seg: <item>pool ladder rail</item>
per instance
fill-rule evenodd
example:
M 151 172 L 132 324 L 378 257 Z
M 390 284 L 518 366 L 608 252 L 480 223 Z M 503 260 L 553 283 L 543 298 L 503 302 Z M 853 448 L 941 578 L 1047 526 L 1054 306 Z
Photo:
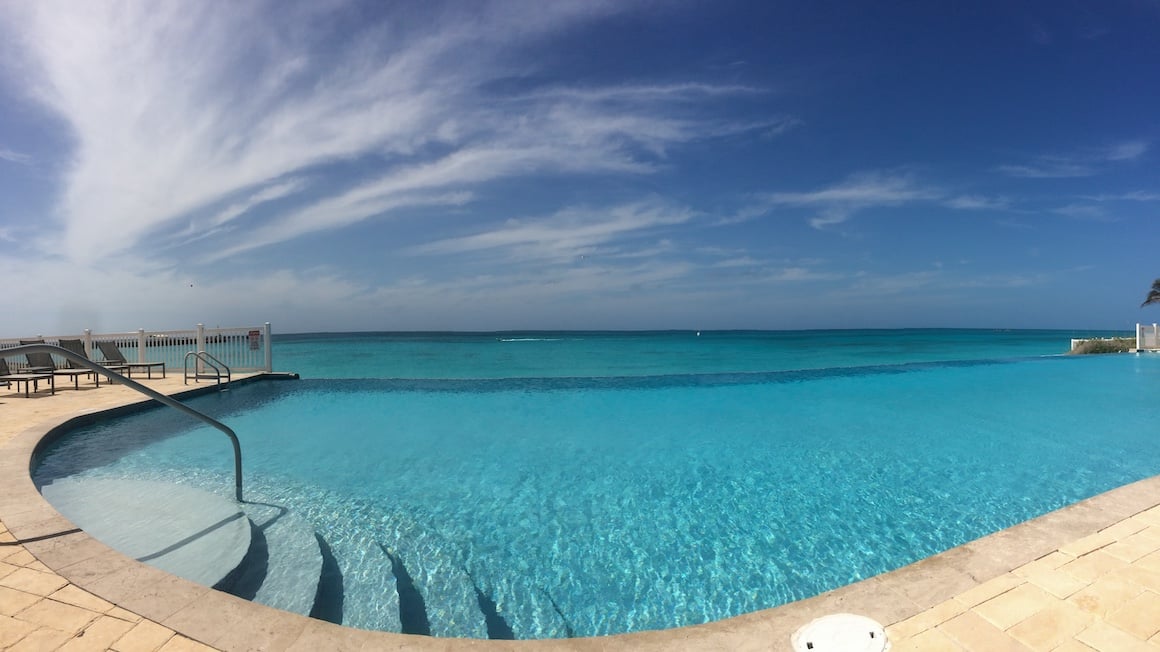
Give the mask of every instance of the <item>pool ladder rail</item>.
M 231 370 L 227 365 L 206 351 L 190 351 L 184 357 L 184 384 L 188 384 L 188 380 L 192 378 L 197 382 L 202 379 L 215 380 L 220 390 L 226 390 L 231 380 Z M 192 357 L 195 361 L 193 372 L 190 371 L 190 361 Z M 206 370 L 207 367 L 213 369 L 212 373 Z M 224 385 L 222 381 L 223 375 L 225 379 Z
M 232 429 L 213 418 L 186 405 L 171 397 L 146 386 L 85 357 L 61 347 L 47 344 L 29 344 L 2 350 L 4 357 L 8 357 L 31 353 L 44 352 L 61 357 L 75 364 L 89 369 L 106 377 L 111 381 L 120 383 L 161 403 L 185 413 L 223 432 L 230 440 L 233 448 L 235 472 L 235 495 L 238 502 L 243 502 L 242 483 L 242 459 L 240 445 L 237 435 Z

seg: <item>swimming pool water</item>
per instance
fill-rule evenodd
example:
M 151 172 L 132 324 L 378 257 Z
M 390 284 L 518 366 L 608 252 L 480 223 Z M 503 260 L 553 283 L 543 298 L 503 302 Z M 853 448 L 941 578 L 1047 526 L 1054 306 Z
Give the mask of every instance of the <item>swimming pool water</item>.
M 800 599 L 892 569 L 1120 485 L 1158 473 L 1160 456 L 1156 441 L 1160 356 L 1113 355 L 865 366 L 792 371 L 619 377 L 427 380 L 315 380 L 257 383 L 190 402 L 238 431 L 245 455 L 247 500 L 284 505 L 311 524 L 329 546 L 342 575 L 342 623 L 358 627 L 399 631 L 402 626 L 389 551 L 404 565 L 423 599 L 432 635 L 487 637 L 481 597 L 494 601 L 496 612 L 518 638 L 598 635 L 701 623 Z M 40 485 L 65 475 L 163 477 L 228 495 L 232 488 L 229 446 L 217 431 L 191 424 L 184 415 L 158 410 L 84 428 L 52 446 L 34 473 Z

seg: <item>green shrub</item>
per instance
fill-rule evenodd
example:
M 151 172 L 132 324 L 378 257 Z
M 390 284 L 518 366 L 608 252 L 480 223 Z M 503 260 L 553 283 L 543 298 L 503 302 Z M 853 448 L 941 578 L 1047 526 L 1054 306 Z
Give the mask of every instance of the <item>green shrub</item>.
M 1109 338 L 1105 339 L 1097 339 L 1087 340 L 1080 343 L 1070 352 L 1073 354 L 1087 354 L 1118 353 L 1127 352 L 1135 348 L 1136 342 L 1134 338 Z

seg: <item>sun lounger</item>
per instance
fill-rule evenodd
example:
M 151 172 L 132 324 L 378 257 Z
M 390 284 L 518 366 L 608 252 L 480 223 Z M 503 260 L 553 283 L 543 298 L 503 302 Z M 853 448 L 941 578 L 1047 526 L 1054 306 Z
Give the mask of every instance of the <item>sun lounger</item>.
M 19 383 L 24 383 L 24 392 L 26 398 L 30 396 L 29 389 L 29 384 L 33 384 L 33 391 L 38 391 L 38 382 L 41 380 L 48 380 L 50 385 L 50 393 L 55 395 L 55 376 L 51 373 L 12 373 L 5 358 L 0 357 L 0 382 L 11 383 L 16 383 L 19 391 Z
M 110 363 L 122 365 L 128 368 L 128 374 L 131 378 L 133 368 L 139 369 L 144 368 L 147 372 L 147 377 L 151 379 L 151 370 L 155 367 L 160 367 L 162 374 L 162 378 L 166 378 L 166 366 L 164 362 L 133 362 L 126 359 L 115 342 L 109 341 L 100 341 L 96 342 L 106 361 L 106 364 Z
M 77 354 L 87 359 L 89 359 L 84 347 L 83 341 L 79 339 L 59 339 L 59 345 L 60 347 Z M 102 365 L 111 370 L 121 373 L 128 373 L 129 365 L 112 362 L 103 362 Z M 66 359 L 67 366 L 71 369 L 83 369 L 88 370 L 88 368 Z M 99 378 L 100 374 L 95 374 L 97 377 L 97 384 L 99 387 Z
M 99 375 L 89 369 L 57 368 L 51 354 L 45 352 L 25 353 L 28 364 L 27 373 L 47 373 L 56 376 L 67 376 L 72 378 L 74 382 L 74 389 L 79 389 L 79 376 L 93 376 L 97 387 L 99 387 Z M 44 344 L 44 340 L 20 340 L 21 345 Z

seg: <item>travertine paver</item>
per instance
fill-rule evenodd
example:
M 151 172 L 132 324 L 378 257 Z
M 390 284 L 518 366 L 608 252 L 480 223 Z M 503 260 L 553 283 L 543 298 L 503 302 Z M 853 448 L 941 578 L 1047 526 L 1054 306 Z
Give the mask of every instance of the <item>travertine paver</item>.
M 1055 648 L 1052 652 L 1093 652 L 1094 649 L 1076 640 L 1070 640 L 1065 642 L 1061 645 Z
M 24 610 L 16 614 L 16 618 L 44 627 L 50 628 L 74 635 L 80 632 L 91 622 L 95 619 L 96 613 L 87 610 L 48 599 L 38 601 Z
M 119 652 L 151 652 L 158 649 L 174 636 L 174 632 L 167 628 L 147 620 L 141 620 L 113 644 L 111 648 Z
M 1026 580 L 1038 587 L 1058 598 L 1065 599 L 1085 588 L 1087 583 L 1064 571 L 1045 568 L 1035 568 L 1027 571 L 1024 575 Z
M 38 628 L 30 633 L 15 644 L 8 648 L 9 652 L 40 652 L 44 650 L 54 650 L 60 648 L 72 638 L 69 634 L 48 628 Z
M 679 634 L 666 645 L 663 632 L 655 637 L 554 643 L 581 649 L 680 649 L 684 650 L 753 649 L 788 650 L 787 622 L 799 627 L 811 618 L 852 606 L 854 610 L 872 610 L 884 594 L 895 604 L 878 606 L 896 652 L 987 651 L 1103 652 L 1160 651 L 1160 482 L 1147 488 L 1138 483 L 1109 501 L 1093 500 L 1033 522 L 1032 535 L 1054 525 L 1080 536 L 1040 549 L 1015 528 L 992 540 L 990 549 L 984 539 L 896 575 L 914 586 L 891 580 L 813 601 L 814 616 L 772 617 L 774 639 L 744 641 L 726 636 Z M 113 650 L 117 652 L 202 652 L 215 649 L 66 582 L 19 543 L 0 521 L 0 648 L 7 650 Z M 18 400 L 0 393 L 0 445 L 29 425 L 91 407 L 112 407 L 133 398 L 121 387 L 107 391 L 103 389 Z M 371 634 L 319 623 L 307 626 L 297 647 L 378 649 Z M 226 645 L 239 649 L 272 644 L 279 648 L 298 635 L 263 617 L 250 618 L 239 612 L 229 618 L 243 628 L 257 622 L 255 632 L 235 631 Z M 391 648 L 454 649 L 480 646 L 473 642 L 392 639 Z M 1110 509 L 1119 519 L 1107 517 L 1101 530 L 1085 525 L 1098 519 L 1102 509 Z M 932 607 L 919 611 L 914 605 L 942 592 Z M 956 595 L 938 589 L 939 580 L 963 589 Z M 341 633 L 329 647 L 323 641 L 333 631 Z M 170 379 L 164 389 L 171 392 L 183 389 Z M 198 620 L 184 611 L 174 622 Z M 105 565 L 117 559 L 93 557 Z M 1022 548 L 1006 548 L 1012 540 Z M 876 593 L 875 585 L 889 590 Z
M 938 629 L 965 649 L 971 652 L 1028 652 L 1028 648 L 974 612 L 967 612 L 939 626 Z
M 27 568 L 20 568 L 10 574 L 0 579 L 0 585 L 10 588 L 41 596 L 47 596 L 68 584 L 66 580 L 54 574 Z
M 33 632 L 38 628 L 35 625 L 6 616 L 0 614 L 0 649 L 8 649 Z
M 1098 616 L 1104 617 L 1120 608 L 1126 603 L 1140 594 L 1143 590 L 1139 585 L 1121 578 L 1101 578 L 1084 589 L 1069 597 L 1068 601 L 1085 611 Z
M 1094 620 L 1093 616 L 1068 603 L 1060 603 L 1050 604 L 1007 630 L 1011 636 L 1033 650 L 1045 652 L 1055 649 L 1084 629 Z
M 1062 570 L 1086 582 L 1091 582 L 1108 573 L 1126 567 L 1128 563 L 1109 555 L 1101 550 L 1094 550 L 1062 566 Z
M 1156 652 L 1157 648 L 1105 622 L 1098 621 L 1077 635 L 1077 640 L 1100 652 Z
M 1023 583 L 1022 579 L 1012 574 L 1008 573 L 987 581 L 956 596 L 953 600 L 966 607 L 972 607 L 1008 592 Z
M 1051 604 L 1055 598 L 1032 583 L 1024 583 L 1012 589 L 972 608 L 973 612 L 981 616 L 993 625 L 1001 630 L 1005 630 L 1027 618 Z
M 1145 641 L 1160 632 L 1160 595 L 1150 590 L 1146 590 L 1106 617 L 1107 622 Z
M 1108 554 L 1127 562 L 1133 562 L 1160 549 L 1160 527 L 1150 527 L 1111 544 L 1102 550 Z
M 62 647 L 62 652 L 81 652 L 85 651 L 102 652 L 109 649 L 117 640 L 133 627 L 132 623 L 106 616 L 102 616 L 85 628 L 82 634 L 74 637 Z
M 49 596 L 51 599 L 99 613 L 106 613 L 115 608 L 113 604 L 78 588 L 72 585 L 67 585 Z
M 182 636 L 175 636 L 160 648 L 161 652 L 214 652 L 215 648 L 210 647 Z

